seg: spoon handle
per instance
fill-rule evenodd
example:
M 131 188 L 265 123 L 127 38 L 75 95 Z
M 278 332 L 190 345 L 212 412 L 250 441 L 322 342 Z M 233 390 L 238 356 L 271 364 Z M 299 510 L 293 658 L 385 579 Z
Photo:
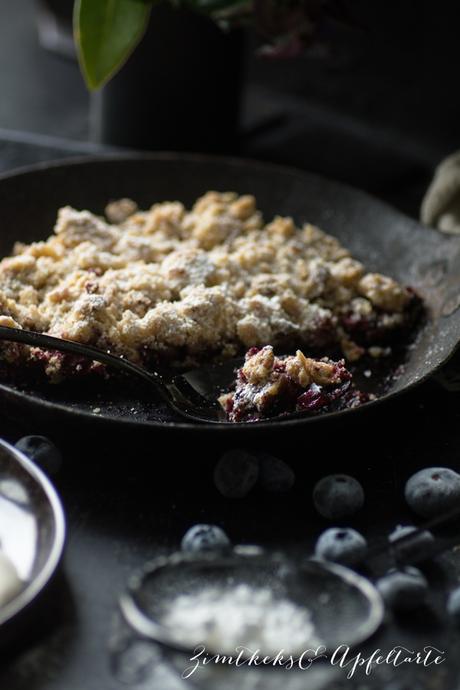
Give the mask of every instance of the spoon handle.
M 69 353 L 87 358 L 110 366 L 135 376 L 142 378 L 155 388 L 156 392 L 169 404 L 171 404 L 171 396 L 167 386 L 158 372 L 154 371 L 149 371 L 121 357 L 109 353 L 97 348 L 74 341 L 67 340 L 24 329 L 19 329 L 0 326 L 0 341 L 18 342 L 29 346 Z
M 460 544 L 460 508 L 458 506 L 427 521 L 411 532 L 397 538 L 390 542 L 387 538 L 377 541 L 368 551 L 366 560 L 371 561 L 380 557 L 391 554 L 396 555 L 399 561 L 412 564 L 435 556 L 455 546 Z M 400 549 L 409 546 L 417 540 L 425 531 L 437 530 L 432 544 L 425 547 L 419 555 L 411 554 L 410 558 L 404 556 Z

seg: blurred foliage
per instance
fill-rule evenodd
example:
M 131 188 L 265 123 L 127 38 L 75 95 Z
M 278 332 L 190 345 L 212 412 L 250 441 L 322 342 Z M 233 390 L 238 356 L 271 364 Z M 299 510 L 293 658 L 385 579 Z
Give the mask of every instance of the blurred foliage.
M 88 86 L 91 90 L 100 88 L 122 67 L 143 36 L 149 21 L 151 7 L 159 0 L 75 0 L 74 23 L 75 35 L 82 71 Z M 236 26 L 253 25 L 265 43 L 262 53 L 274 57 L 289 57 L 298 55 L 313 38 L 318 21 L 327 12 L 336 13 L 341 0 L 169 0 L 171 5 L 178 8 L 187 8 L 210 17 L 226 30 Z

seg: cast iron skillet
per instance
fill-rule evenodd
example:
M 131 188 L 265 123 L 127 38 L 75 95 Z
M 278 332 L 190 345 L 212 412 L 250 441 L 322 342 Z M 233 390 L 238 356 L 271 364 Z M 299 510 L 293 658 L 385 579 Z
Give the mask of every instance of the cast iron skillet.
M 276 214 L 292 215 L 298 223 L 313 222 L 336 237 L 372 270 L 386 273 L 417 290 L 424 299 L 428 310 L 428 318 L 410 352 L 406 366 L 399 377 L 375 405 L 408 389 L 427 378 L 451 356 L 460 339 L 460 240 L 428 229 L 364 193 L 310 174 L 277 166 L 249 161 L 178 154 L 129 155 L 89 158 L 37 166 L 0 178 L 0 255 L 10 253 L 14 241 L 30 242 L 46 238 L 51 232 L 58 208 L 67 204 L 101 214 L 108 200 L 131 197 L 145 208 L 158 201 L 179 199 L 188 206 L 208 189 L 227 190 L 254 194 L 267 220 Z M 78 423 L 102 421 L 148 429 L 217 429 L 213 425 L 186 423 L 136 386 L 101 383 L 96 389 L 81 382 L 55 386 L 31 387 L 7 384 L 0 384 L 0 397 L 7 409 L 21 416 L 32 413 Z M 357 414 L 359 408 L 316 417 L 268 421 L 250 425 L 225 425 L 217 428 L 229 434 L 245 426 L 247 431 L 269 426 L 279 428 L 305 425 L 321 419 Z

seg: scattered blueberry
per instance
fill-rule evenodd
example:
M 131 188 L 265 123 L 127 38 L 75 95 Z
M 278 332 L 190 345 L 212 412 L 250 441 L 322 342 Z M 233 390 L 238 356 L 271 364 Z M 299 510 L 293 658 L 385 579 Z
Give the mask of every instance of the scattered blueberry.
M 315 547 L 315 555 L 322 559 L 333 561 L 346 565 L 353 565 L 362 562 L 366 554 L 367 548 L 367 543 L 364 537 L 360 533 L 353 529 L 349 528 L 329 528 L 320 535 Z
M 407 482 L 405 488 L 405 497 L 407 502 L 414 512 L 423 517 L 430 517 L 438 515 L 453 508 L 460 503 L 460 475 L 451 469 L 434 467 L 423 469 L 412 476 Z
M 43 469 L 48 474 L 52 475 L 59 471 L 62 463 L 62 456 L 60 450 L 46 437 L 37 435 L 23 436 L 15 445 L 18 450 L 22 452 Z
M 216 525 L 198 524 L 190 528 L 185 534 L 182 540 L 181 545 L 182 550 L 189 552 L 197 552 L 223 550 L 230 546 L 230 540 L 222 529 Z
M 227 452 L 221 457 L 216 466 L 214 472 L 214 479 L 216 487 L 222 495 L 228 498 L 241 498 L 247 495 L 256 483 L 259 475 L 259 463 L 257 459 L 245 451 L 240 449 L 235 449 Z
M 428 589 L 428 584 L 426 578 L 417 568 L 410 567 L 406 567 L 402 569 L 392 569 L 384 576 L 377 581 L 376 585 L 386 604 L 391 608 L 395 610 L 409 610 L 418 606 L 424 602 Z
M 352 515 L 361 509 L 364 503 L 364 492 L 360 483 L 352 477 L 344 474 L 337 474 L 327 476 L 320 480 L 315 486 L 313 492 L 313 500 L 315 507 L 319 514 L 328 519 L 333 520 L 340 519 L 344 517 Z
M 279 458 L 261 452 L 256 454 L 259 461 L 259 478 L 260 484 L 265 491 L 272 493 L 282 493 L 291 490 L 295 482 L 295 474 L 289 465 Z
M 449 614 L 453 619 L 457 625 L 460 625 L 460 587 L 456 587 L 449 595 L 447 603 L 447 610 Z
M 424 530 L 406 542 L 403 542 L 394 546 L 396 557 L 404 561 L 414 561 L 412 562 L 422 561 L 429 556 L 430 548 L 434 543 L 435 539 L 432 533 L 428 530 Z M 389 536 L 389 541 L 392 542 L 400 538 L 415 532 L 417 528 L 413 526 L 403 526 L 399 525 L 395 529 Z

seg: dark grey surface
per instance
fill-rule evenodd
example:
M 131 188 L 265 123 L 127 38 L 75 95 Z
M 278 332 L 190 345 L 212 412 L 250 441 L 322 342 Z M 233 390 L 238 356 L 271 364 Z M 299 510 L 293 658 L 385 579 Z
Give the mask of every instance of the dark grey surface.
M 352 523 L 371 539 L 388 532 L 397 524 L 415 522 L 403 501 L 403 483 L 413 470 L 430 465 L 443 465 L 460 470 L 460 391 L 446 391 L 434 380 L 397 402 L 375 420 L 339 427 L 329 434 L 313 433 L 284 436 L 257 443 L 258 448 L 273 452 L 292 464 L 297 474 L 296 488 L 284 498 L 256 492 L 240 502 L 221 498 L 212 484 L 213 465 L 226 447 L 221 443 L 191 443 L 178 435 L 166 446 L 140 435 L 129 438 L 65 431 L 55 424 L 50 433 L 64 451 L 65 465 L 54 478 L 68 515 L 69 537 L 62 577 L 12 645 L 0 656 L 0 687 L 9 690 L 120 690 L 129 686 L 144 690 L 171 690 L 178 687 L 177 675 L 150 646 L 135 641 L 114 622 L 117 598 L 129 574 L 156 553 L 178 547 L 183 532 L 195 521 L 210 521 L 223 525 L 234 541 L 257 542 L 302 554 L 310 552 L 314 539 L 327 524 L 313 513 L 310 497 L 314 481 L 330 471 L 349 472 L 359 478 L 366 489 L 366 510 Z M 242 142 L 245 153 L 302 166 L 365 188 L 415 216 L 435 161 L 460 144 L 456 100 L 460 91 L 449 87 L 457 77 L 456 42 L 447 38 L 457 30 L 457 23 L 425 2 L 401 5 L 396 13 L 391 3 L 379 2 L 372 33 L 360 37 L 351 61 L 343 51 L 326 62 L 270 63 L 253 67 L 248 124 L 251 134 Z M 76 65 L 40 51 L 35 38 L 31 0 L 18 0 L 0 5 L 0 127 L 86 141 L 88 134 L 88 101 Z M 447 661 L 437 668 L 403 667 L 396 671 L 381 666 L 368 678 L 361 674 L 350 682 L 343 672 L 320 668 L 301 675 L 300 688 L 395 690 L 457 690 L 460 684 L 459 635 L 445 620 L 446 592 L 460 581 L 459 551 L 439 559 L 427 572 L 431 584 L 428 608 L 400 621 L 390 621 L 366 647 L 367 652 L 400 644 L 415 649 L 431 644 L 446 652 Z M 78 153 L 71 143 L 46 140 L 11 133 L 0 141 L 0 170 Z M 22 433 L 41 433 L 43 425 L 35 416 L 25 413 L 20 425 L 6 421 L 1 409 L 0 434 L 15 441 Z M 274 680 L 274 690 L 297 680 L 284 672 Z M 444 378 L 452 388 L 460 363 L 447 369 Z M 242 675 L 230 679 L 231 688 L 243 688 Z M 268 673 L 259 681 L 263 690 L 271 690 Z M 276 81 L 277 91 L 266 87 Z

